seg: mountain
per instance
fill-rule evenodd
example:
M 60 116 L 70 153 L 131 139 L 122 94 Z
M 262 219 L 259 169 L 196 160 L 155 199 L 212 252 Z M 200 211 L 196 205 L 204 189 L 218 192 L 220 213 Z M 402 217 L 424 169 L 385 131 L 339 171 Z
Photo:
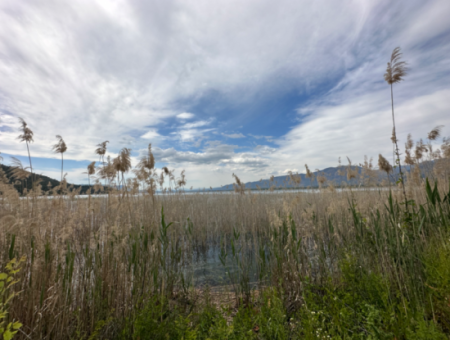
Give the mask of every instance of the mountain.
M 50 177 L 38 174 L 33 174 L 33 178 L 40 181 L 41 188 L 43 192 L 46 192 L 60 184 L 60 181 L 50 178 Z M 3 174 L 1 172 L 3 172 L 9 182 L 12 183 L 17 182 L 12 175 L 13 167 L 1 164 L 0 164 L 0 181 Z M 22 180 L 20 184 L 15 184 L 14 186 L 19 193 L 22 194 L 25 187 L 28 191 L 32 189 L 31 174 L 26 180 Z M 76 185 L 67 183 L 68 187 L 72 185 L 75 190 L 81 188 L 80 194 L 84 194 L 89 189 L 89 185 Z
M 257 189 L 261 189 L 265 190 L 271 188 L 273 185 L 275 189 L 315 188 L 319 187 L 318 182 L 318 178 L 323 177 L 327 180 L 323 183 L 323 187 L 327 187 L 331 182 L 336 188 L 345 185 L 354 187 L 365 186 L 370 186 L 378 184 L 387 179 L 386 173 L 379 170 L 370 170 L 370 176 L 368 176 L 366 171 L 360 166 L 342 166 L 340 167 L 330 167 L 323 170 L 313 172 L 313 178 L 306 177 L 306 174 L 293 174 L 293 177 L 300 176 L 301 180 L 297 185 L 289 175 L 286 175 L 274 177 L 272 181 L 268 179 L 262 179 L 259 181 L 249 182 L 245 183 L 245 188 L 254 190 Z M 234 184 L 229 184 L 221 187 L 215 188 L 212 190 L 221 191 L 234 190 Z M 391 182 L 395 182 L 399 176 L 399 171 L 397 167 L 390 176 Z M 349 180 L 347 178 L 348 171 L 350 171 L 354 177 Z M 409 167 L 407 166 L 402 168 L 405 172 L 409 172 Z

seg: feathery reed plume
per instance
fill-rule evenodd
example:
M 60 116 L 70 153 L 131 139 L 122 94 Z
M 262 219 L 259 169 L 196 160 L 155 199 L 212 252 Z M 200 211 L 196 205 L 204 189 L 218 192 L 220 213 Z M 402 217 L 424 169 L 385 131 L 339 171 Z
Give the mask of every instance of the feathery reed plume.
M 376 184 L 378 178 L 377 173 L 374 169 L 373 164 L 373 159 L 371 156 L 370 160 L 365 154 L 364 159 L 364 163 L 360 165 L 362 169 L 360 176 L 361 178 L 361 183 L 364 183 L 365 185 L 372 186 Z
M 56 135 L 56 137 L 58 140 L 58 142 L 52 148 L 55 153 L 60 153 L 61 155 L 62 164 L 61 167 L 61 181 L 62 183 L 63 175 L 63 153 L 67 151 L 67 146 L 65 142 L 61 136 L 60 135 Z
M 307 164 L 305 164 L 306 172 L 306 177 L 308 178 L 312 178 L 313 176 L 313 175 L 309 168 Z
M 313 184 L 313 183 L 315 179 L 314 173 L 311 172 L 307 164 L 305 164 L 306 172 L 306 178 L 310 178 L 310 185 L 312 188 Z
M 298 185 L 301 183 L 301 177 L 298 173 L 294 174 L 293 175 L 292 171 L 288 171 L 290 179 L 293 184 Z
M 169 169 L 167 168 L 169 167 L 164 166 L 162 169 L 165 175 L 169 175 L 170 173 Z
M 340 176 L 344 176 L 345 174 L 344 167 L 341 162 L 341 157 L 339 157 L 338 160 L 338 175 Z
M 380 169 L 388 174 L 391 172 L 392 172 L 393 168 L 390 164 L 389 161 L 380 154 L 379 153 L 378 165 Z
M 392 132 L 392 134 L 390 140 L 391 138 L 392 143 L 395 145 L 396 142 L 397 144 L 398 140 L 396 136 L 395 130 L 393 127 Z M 395 150 L 394 151 L 395 153 Z
M 437 159 L 441 157 L 440 150 L 433 151 L 433 147 L 432 142 L 433 141 L 437 140 L 440 136 L 443 125 L 439 125 L 441 126 L 437 126 L 430 131 L 427 136 L 428 141 L 427 145 L 424 145 L 424 151 L 428 153 L 428 160 L 430 160 Z
M 88 173 L 87 171 L 88 175 L 91 175 L 95 174 L 95 165 L 96 161 L 91 162 L 87 167 L 88 171 Z
M 324 172 L 320 173 L 317 177 L 317 181 L 319 186 L 319 188 L 323 188 L 322 187 L 327 181 L 327 179 L 323 173 Z
M 407 142 L 405 143 L 405 147 L 407 150 L 411 150 L 414 146 L 414 143 L 412 139 L 411 133 L 410 132 L 407 136 Z
M 14 157 L 11 157 L 12 161 L 12 165 L 11 172 L 12 177 L 18 181 L 22 187 L 22 193 L 25 194 L 26 190 L 26 184 L 24 187 L 24 182 L 26 183 L 27 178 L 30 176 L 30 172 L 27 171 L 28 167 L 24 168 L 20 160 Z
M 100 159 L 102 160 L 106 153 L 107 147 L 107 143 L 108 145 L 109 141 L 104 141 L 104 142 L 97 144 L 97 148 L 98 147 L 95 151 L 96 154 L 99 155 Z
M 34 141 L 33 138 L 33 132 L 28 126 L 24 119 L 20 118 L 19 119 L 21 124 L 21 128 L 22 134 L 18 136 L 18 139 L 22 142 L 26 142 L 29 160 L 32 184 L 33 184 L 33 171 L 30 153 L 29 146 L 30 143 Z
M 99 161 L 102 165 L 103 169 L 103 173 L 105 173 L 105 163 L 104 159 L 107 149 L 107 143 L 108 145 L 109 141 L 104 141 L 104 142 L 97 144 L 97 148 L 95 151 L 96 154 L 99 155 Z M 105 186 L 106 184 L 106 179 L 105 177 L 101 177 L 105 179 Z
M 440 136 L 443 125 L 439 125 L 441 126 L 437 126 L 431 130 L 428 134 L 428 138 L 430 141 L 434 141 L 435 140 Z
M 403 77 L 407 74 L 407 70 L 406 62 L 402 61 L 401 60 L 402 53 L 400 47 L 396 47 L 393 51 L 391 55 L 391 60 L 387 64 L 386 72 L 384 76 L 385 81 L 390 85 L 397 83 L 403 80 Z
M 450 158 L 450 139 L 444 137 L 443 139 L 443 143 L 441 147 L 444 159 L 445 158 Z
M 155 164 L 155 160 L 151 150 L 151 144 L 149 144 L 148 147 L 148 151 L 146 155 L 142 157 L 141 158 L 139 164 L 138 162 L 138 167 L 140 168 L 144 168 L 150 171 L 154 169 Z
M 113 161 L 112 161 L 110 156 L 107 156 L 107 161 L 103 163 L 103 167 L 98 169 L 98 175 L 100 178 L 105 180 L 106 183 L 107 181 L 109 186 L 115 177 L 116 175 L 116 171 L 114 167 Z
M 347 171 L 347 180 L 350 181 L 352 180 L 350 179 L 356 178 L 358 174 L 358 170 L 353 166 L 351 161 L 348 156 L 347 158 L 348 162 Z
M 164 185 L 164 176 L 165 172 L 163 171 L 162 170 L 159 176 L 158 182 L 160 186 L 161 191 L 162 190 Z
M 95 165 L 96 161 L 94 161 L 90 163 L 87 167 L 87 170 L 89 171 L 86 172 L 88 176 L 88 183 L 90 188 L 90 177 L 95 174 Z
M 390 183 L 389 173 L 391 173 L 393 169 L 392 167 L 386 158 L 385 158 L 380 154 L 379 153 L 378 163 L 379 169 L 385 172 L 386 172 L 389 181 L 389 185 Z
M 152 187 L 146 191 L 152 194 L 153 194 L 154 191 L 153 186 L 154 180 L 149 179 L 152 175 L 152 171 L 154 170 L 155 163 L 155 160 L 153 154 L 151 150 L 151 144 L 149 144 L 147 154 L 141 157 L 139 162 L 137 166 L 138 169 L 134 171 L 139 181 L 146 183 Z
M 423 157 L 423 153 L 428 151 L 425 145 L 424 144 L 422 139 L 420 139 L 419 142 L 416 143 L 416 147 L 414 152 L 416 161 L 420 161 Z
M 405 144 L 405 164 L 412 165 L 415 163 L 413 158 L 411 154 L 411 151 L 414 146 L 414 142 L 413 142 L 411 134 L 408 134 L 407 138 L 407 142 Z
M 126 184 L 124 178 L 124 174 L 128 172 L 131 168 L 131 149 L 127 148 L 123 148 L 120 152 L 118 156 L 113 160 L 113 164 L 114 168 L 117 173 L 121 173 L 122 181 L 121 179 L 122 185 L 126 187 Z
M 238 176 L 233 173 L 232 176 L 235 180 L 235 183 L 233 183 L 234 190 L 236 193 L 245 194 L 245 183 L 244 183 L 240 180 Z
M 401 184 L 402 184 L 403 193 L 407 210 L 409 212 L 408 202 L 405 189 L 404 176 L 402 171 L 396 131 L 394 109 L 393 84 L 398 83 L 402 81 L 407 72 L 406 62 L 402 61 L 401 60 L 402 53 L 401 52 L 400 47 L 396 47 L 393 51 L 391 55 L 391 60 L 387 63 L 387 67 L 386 72 L 384 76 L 385 81 L 390 85 L 391 91 L 391 102 L 392 112 L 393 130 L 392 139 L 395 144 L 395 150 L 396 158 L 394 164 L 398 164 L 399 168 Z
M 183 169 L 180 174 L 180 178 L 177 182 L 177 187 L 180 188 L 181 188 L 186 185 L 185 174 L 185 170 Z

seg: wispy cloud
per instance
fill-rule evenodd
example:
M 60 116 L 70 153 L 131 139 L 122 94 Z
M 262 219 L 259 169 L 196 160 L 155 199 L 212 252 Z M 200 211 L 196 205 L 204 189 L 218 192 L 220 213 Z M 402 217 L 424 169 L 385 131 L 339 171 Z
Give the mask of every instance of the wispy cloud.
M 332 165 L 338 157 L 348 155 L 353 159 L 390 152 L 390 96 L 382 77 L 386 63 L 393 48 L 400 44 L 411 69 L 406 81 L 394 87 L 398 116 L 398 127 L 402 141 L 408 131 L 421 138 L 433 126 L 442 124 L 450 127 L 449 83 L 450 71 L 450 1 L 432 0 L 426 2 L 377 0 L 332 2 L 328 1 L 252 0 L 243 3 L 236 0 L 198 1 L 85 1 L 62 4 L 54 0 L 34 1 L 9 1 L 0 6 L 0 115 L 1 153 L 26 156 L 26 148 L 17 141 L 19 116 L 24 118 L 35 133 L 35 142 L 31 146 L 32 156 L 50 159 L 58 157 L 50 151 L 56 134 L 62 134 L 68 146 L 67 160 L 96 160 L 95 145 L 107 139 L 112 155 L 125 145 L 139 151 L 150 142 L 154 145 L 157 161 L 185 167 L 196 185 L 214 186 L 216 181 L 231 179 L 230 172 L 239 171 L 243 180 L 291 169 L 302 169 L 305 162 L 319 168 Z M 212 137 L 223 140 L 219 144 L 209 143 Z M 224 143 L 227 138 L 233 139 L 234 147 Z M 249 109 L 258 104 L 258 111 Z
M 235 139 L 245 138 L 245 135 L 241 134 L 243 133 L 238 133 L 228 134 L 222 133 L 222 135 L 228 138 Z
M 185 112 L 178 114 L 176 117 L 181 120 L 186 120 L 194 118 L 195 116 L 194 114 L 186 112 Z
M 151 129 L 141 136 L 140 137 L 144 139 L 154 140 L 160 138 L 161 138 L 161 136 L 157 131 L 156 129 Z
M 265 139 L 269 142 L 273 142 L 274 141 L 274 137 L 272 136 L 256 135 L 250 134 L 248 135 L 256 139 Z

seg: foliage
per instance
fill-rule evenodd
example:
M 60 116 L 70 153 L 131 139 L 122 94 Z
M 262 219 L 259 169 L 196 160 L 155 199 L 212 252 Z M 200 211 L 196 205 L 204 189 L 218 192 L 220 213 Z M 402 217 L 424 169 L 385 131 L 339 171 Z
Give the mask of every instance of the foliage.
M 9 303 L 19 294 L 12 290 L 14 285 L 20 281 L 15 278 L 16 274 L 20 271 L 20 267 L 25 260 L 25 257 L 22 257 L 18 262 L 16 258 L 14 258 L 7 264 L 5 268 L 6 272 L 0 272 L 0 336 L 5 340 L 11 340 L 14 336 L 23 325 L 18 321 L 12 321 L 8 322 L 8 309 Z

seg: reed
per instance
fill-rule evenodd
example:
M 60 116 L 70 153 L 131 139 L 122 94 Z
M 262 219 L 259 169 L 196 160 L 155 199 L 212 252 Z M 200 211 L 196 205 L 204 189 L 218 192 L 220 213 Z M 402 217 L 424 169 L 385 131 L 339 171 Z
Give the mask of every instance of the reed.
M 444 263 L 449 263 L 448 240 L 450 233 L 450 196 L 448 172 L 431 171 L 426 181 L 424 172 L 420 174 L 418 184 L 411 179 L 406 180 L 406 193 L 411 206 L 411 218 L 405 219 L 402 190 L 370 187 L 348 190 L 260 192 L 245 191 L 245 185 L 234 175 L 238 194 L 214 192 L 186 193 L 182 188 L 184 172 L 176 187 L 157 195 L 152 188 L 156 171 L 148 154 L 137 170 L 146 169 L 144 192 L 137 196 L 137 189 L 127 185 L 123 175 L 129 167 L 125 157 L 130 153 L 126 149 L 113 164 L 120 176 L 107 177 L 112 185 L 108 197 L 89 197 L 88 201 L 69 188 L 64 196 L 60 190 L 53 192 L 62 199 L 19 199 L 8 183 L 1 183 L 0 234 L 0 264 L 4 267 L 11 259 L 27 256 L 23 268 L 17 275 L 19 280 L 14 289 L 23 292 L 10 302 L 7 316 L 24 324 L 16 337 L 46 339 L 131 338 L 146 328 L 147 316 L 152 315 L 164 334 L 182 318 L 189 318 L 184 333 L 200 334 L 197 326 L 202 313 L 212 313 L 229 325 L 238 322 L 258 323 L 250 327 L 253 335 L 271 332 L 251 310 L 255 308 L 266 314 L 274 300 L 289 319 L 285 319 L 277 326 L 292 337 L 305 337 L 309 328 L 337 317 L 334 312 L 351 313 L 352 309 L 357 311 L 356 319 L 337 320 L 323 329 L 326 334 L 350 334 L 357 331 L 369 335 L 376 331 L 367 330 L 369 319 L 377 315 L 377 327 L 398 338 L 417 328 L 409 320 L 425 323 L 425 328 L 450 333 L 449 309 L 441 300 L 450 297 Z M 212 290 L 223 292 L 213 296 L 218 305 L 225 303 L 238 314 L 227 315 L 207 303 L 200 293 Z M 382 314 L 391 308 L 396 309 L 393 324 L 385 324 Z M 449 166 L 448 158 L 435 158 L 434 167 Z M 381 289 L 381 297 L 373 296 L 371 289 Z M 427 170 L 416 159 L 416 169 Z M 161 172 L 174 178 L 174 173 L 167 169 Z M 311 312 L 322 310 L 321 319 Z M 229 329 L 224 327 L 223 333 L 230 338 Z M 370 162 L 366 158 L 366 168 L 370 170 Z M 332 298 L 334 302 L 332 310 L 328 301 Z M 350 178 L 354 168 L 348 167 Z M 211 324 L 209 332 L 217 331 Z M 360 307 L 363 302 L 371 307 Z

